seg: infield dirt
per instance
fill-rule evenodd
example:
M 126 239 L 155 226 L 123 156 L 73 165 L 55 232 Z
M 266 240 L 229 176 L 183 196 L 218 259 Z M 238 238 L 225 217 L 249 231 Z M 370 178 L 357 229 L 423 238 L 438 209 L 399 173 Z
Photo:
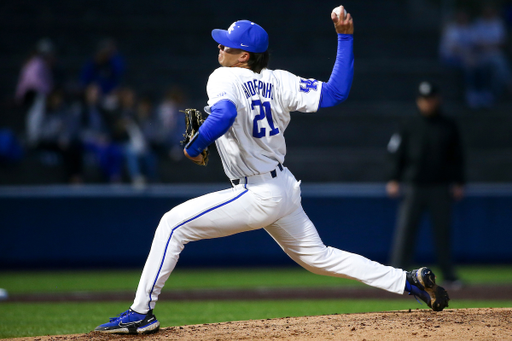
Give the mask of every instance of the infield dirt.
M 441 312 L 436 312 L 429 310 L 398 311 L 375 313 L 331 315 L 241 321 L 162 328 L 157 334 L 143 335 L 106 335 L 93 332 L 85 334 L 45 336 L 13 339 L 17 341 L 33 340 L 38 341 L 98 341 L 133 340 L 156 341 L 171 340 L 192 341 L 275 340 L 303 341 L 308 340 L 394 340 L 423 340 L 427 339 L 438 340 L 512 340 L 512 308 L 489 308 L 485 309 L 447 309 Z

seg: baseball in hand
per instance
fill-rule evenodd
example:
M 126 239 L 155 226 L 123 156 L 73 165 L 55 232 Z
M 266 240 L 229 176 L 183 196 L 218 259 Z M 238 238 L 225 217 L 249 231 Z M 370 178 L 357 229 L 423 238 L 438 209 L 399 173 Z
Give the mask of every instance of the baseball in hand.
M 347 13 L 347 12 L 344 8 L 344 15 L 342 18 L 341 13 L 341 7 L 343 6 L 339 6 L 335 8 L 334 8 L 332 12 L 333 12 L 337 15 L 338 19 L 344 20 L 343 19 L 346 17 Z

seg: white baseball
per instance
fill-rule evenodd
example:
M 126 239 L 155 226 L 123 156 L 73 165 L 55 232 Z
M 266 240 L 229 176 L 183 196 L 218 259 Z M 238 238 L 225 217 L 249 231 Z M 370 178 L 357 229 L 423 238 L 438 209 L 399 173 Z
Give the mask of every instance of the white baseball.
M 335 8 L 334 8 L 332 12 L 334 12 L 340 20 L 341 19 L 342 19 L 346 17 L 347 13 L 346 9 L 344 9 L 344 17 L 341 17 L 341 7 L 343 6 L 339 6 Z

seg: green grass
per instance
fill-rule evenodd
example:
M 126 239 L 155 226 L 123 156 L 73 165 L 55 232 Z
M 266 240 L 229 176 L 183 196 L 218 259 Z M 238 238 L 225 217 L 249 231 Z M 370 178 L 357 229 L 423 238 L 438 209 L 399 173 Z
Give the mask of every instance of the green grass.
M 181 325 L 211 323 L 229 321 L 299 316 L 307 316 L 413 309 L 426 309 L 424 305 L 419 305 L 413 298 L 409 299 L 389 300 L 294 300 L 270 301 L 222 301 L 160 302 L 155 310 L 155 314 L 161 323 L 162 327 Z M 98 325 L 108 321 L 108 317 L 113 316 L 127 309 L 131 302 L 100 302 L 96 303 L 0 303 L 0 338 L 87 333 Z M 512 301 L 471 301 L 461 300 L 450 304 L 450 308 L 503 307 L 512 307 Z
M 296 268 L 254 269 L 176 269 L 168 280 L 165 289 L 237 288 L 282 287 L 315 287 L 364 286 L 356 281 L 316 275 L 308 272 L 297 266 Z M 134 291 L 137 286 L 141 270 L 124 271 L 80 271 L 36 272 L 0 272 L 0 288 L 4 288 L 11 293 L 52 292 L 87 291 Z M 460 277 L 468 284 L 505 284 L 512 283 L 512 266 L 489 266 L 469 267 L 459 268 Z
M 293 316 L 322 315 L 340 313 L 349 313 L 427 308 L 408 296 L 395 300 L 296 300 L 264 301 L 198 301 L 158 302 L 155 312 L 163 327 L 179 325 L 210 323 L 236 320 L 259 319 Z M 0 302 L 0 338 L 86 333 L 99 324 L 107 322 L 108 318 L 126 310 L 132 302 L 42 303 L 12 303 L 8 302 Z M 356 286 L 363 285 L 354 281 L 315 275 L 297 267 L 286 269 L 179 269 L 174 272 L 168 281 L 164 290 L 214 288 L 308 287 Z M 70 271 L 48 272 L 0 272 L 0 288 L 5 288 L 10 294 L 82 291 L 135 291 L 141 273 L 137 271 Z M 469 285 L 486 284 L 512 284 L 512 267 L 500 266 L 482 266 L 480 267 L 461 267 L 459 271 L 462 279 Z M 450 308 L 512 307 L 512 301 L 480 301 L 458 300 L 450 303 Z

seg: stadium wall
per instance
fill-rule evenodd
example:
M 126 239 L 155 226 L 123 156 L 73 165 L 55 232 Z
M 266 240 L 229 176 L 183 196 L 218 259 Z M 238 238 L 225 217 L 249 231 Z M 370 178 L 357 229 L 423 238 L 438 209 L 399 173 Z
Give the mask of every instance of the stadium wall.
M 0 187 L 0 269 L 88 268 L 93 267 L 142 267 L 149 251 L 153 234 L 161 216 L 171 208 L 188 199 L 216 190 L 226 188 L 226 184 L 148 186 L 144 189 L 136 189 L 129 186 L 86 186 L 80 187 L 58 186 Z M 325 244 L 362 255 L 383 263 L 388 261 L 398 202 L 386 197 L 383 184 L 332 184 L 303 184 L 303 207 L 316 226 Z M 467 197 L 454 205 L 453 228 L 454 257 L 458 263 L 512 263 L 512 251 L 510 244 L 512 237 L 512 184 L 474 184 L 468 186 Z M 264 230 L 258 230 L 214 240 L 205 240 L 188 244 L 181 256 L 179 266 L 283 266 L 294 264 Z M 435 261 L 429 225 L 427 219 L 423 222 L 418 238 L 416 261 L 429 264 Z

